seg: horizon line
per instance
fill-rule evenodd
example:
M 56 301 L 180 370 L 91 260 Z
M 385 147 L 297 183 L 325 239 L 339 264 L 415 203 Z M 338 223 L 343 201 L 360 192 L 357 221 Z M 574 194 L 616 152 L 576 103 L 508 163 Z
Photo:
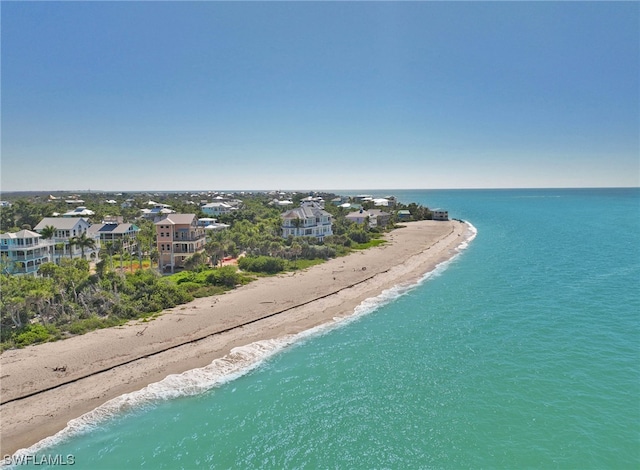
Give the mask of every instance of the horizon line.
M 436 188 L 363 188 L 303 189 L 287 189 L 283 188 L 273 189 L 175 189 L 168 190 L 164 189 L 113 189 L 109 190 L 103 189 L 55 189 L 43 190 L 37 189 L 11 190 L 5 191 L 0 189 L 0 194 L 33 193 L 59 193 L 63 192 L 84 193 L 152 193 L 223 192 L 227 193 L 248 192 L 258 192 L 262 193 L 275 192 L 289 192 L 293 193 L 302 192 L 332 192 L 377 191 L 455 191 L 459 190 L 463 191 L 467 190 L 471 191 L 484 190 L 557 190 L 580 189 L 640 189 L 640 185 L 636 186 L 538 186 L 516 187 L 484 187 Z

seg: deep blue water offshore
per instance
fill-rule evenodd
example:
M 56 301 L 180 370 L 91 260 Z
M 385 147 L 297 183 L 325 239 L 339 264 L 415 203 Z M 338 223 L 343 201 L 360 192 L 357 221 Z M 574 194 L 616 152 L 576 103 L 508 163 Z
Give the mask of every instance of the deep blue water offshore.
M 392 468 L 554 468 L 597 469 L 640 468 L 640 189 L 394 191 L 401 201 L 448 209 L 451 216 L 469 221 L 477 228 L 477 238 L 456 258 L 409 291 L 391 291 L 358 308 L 362 314 L 338 327 L 310 334 L 272 354 L 249 372 L 196 395 L 148 402 L 96 424 L 86 431 L 37 452 L 75 456 L 75 468 Z M 369 191 L 375 195 L 385 196 L 389 191 Z M 173 396 L 183 393 L 176 384 Z

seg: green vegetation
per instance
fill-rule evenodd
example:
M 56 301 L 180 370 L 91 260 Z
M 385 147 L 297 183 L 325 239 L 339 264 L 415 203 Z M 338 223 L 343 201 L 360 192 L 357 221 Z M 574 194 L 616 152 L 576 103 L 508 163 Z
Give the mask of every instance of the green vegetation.
M 379 239 L 372 239 L 367 242 L 363 243 L 356 244 L 352 246 L 353 249 L 360 250 L 366 249 L 377 246 L 383 245 L 386 241 L 387 240 Z
M 285 259 L 266 256 L 250 256 L 241 258 L 238 263 L 240 269 L 251 272 L 273 274 L 283 271 L 285 268 Z
M 185 271 L 171 276 L 162 277 L 153 270 L 139 270 L 133 273 L 107 272 L 100 276 L 89 273 L 88 262 L 80 259 L 63 259 L 61 267 L 48 263 L 42 266 L 43 277 L 36 278 L 32 277 L 0 275 L 0 285 L 2 292 L 0 299 L 2 349 L 17 347 L 59 339 L 67 335 L 82 334 L 95 329 L 120 325 L 131 319 L 142 318 L 199 297 L 219 294 L 238 285 L 249 282 L 252 278 L 231 266 L 212 268 L 198 272 Z
M 302 259 L 298 260 L 286 260 L 285 265 L 284 271 L 292 271 L 303 270 L 316 265 L 321 264 L 326 261 L 322 259 L 315 259 L 309 260 Z
M 168 204 L 177 212 L 194 213 L 199 217 L 205 216 L 199 209 L 199 202 L 188 201 L 185 194 L 157 195 L 119 194 L 117 204 L 107 204 L 105 195 L 81 194 L 84 205 L 97 212 L 91 219 L 98 222 L 106 215 L 120 216 L 139 227 L 137 252 L 131 254 L 117 241 L 105 243 L 100 249 L 99 260 L 91 270 L 83 251 L 93 248 L 93 241 L 84 234 L 73 239 L 83 254 L 79 259 L 71 259 L 57 250 L 52 263 L 42 264 L 39 278 L 0 274 L 0 346 L 2 350 L 55 340 L 101 328 L 120 325 L 132 319 L 147 321 L 165 309 L 188 302 L 194 298 L 216 295 L 252 281 L 259 276 L 304 269 L 332 258 L 383 244 L 382 233 L 393 228 L 398 221 L 394 214 L 386 227 L 373 227 L 351 223 L 345 217 L 349 211 L 326 202 L 325 210 L 333 216 L 333 234 L 320 241 L 313 237 L 281 238 L 281 214 L 286 210 L 269 204 L 272 197 L 265 194 L 243 195 L 241 208 L 219 218 L 219 222 L 230 224 L 230 229 L 208 233 L 204 253 L 199 253 L 186 260 L 184 271 L 168 276 L 161 276 L 157 271 L 158 252 L 155 247 L 155 228 L 152 222 L 138 217 L 137 207 L 144 207 L 151 197 L 158 202 Z M 12 206 L 0 210 L 0 231 L 15 231 L 36 226 L 42 218 L 71 210 L 63 198 L 52 200 L 41 194 L 11 200 Z M 430 209 L 415 204 L 398 204 L 395 209 L 407 209 L 413 221 L 431 217 Z M 223 259 L 241 255 L 237 266 L 221 266 Z M 43 238 L 53 238 L 53 227 L 44 227 Z M 133 199 L 133 207 L 121 207 L 121 201 Z M 291 197 L 296 205 L 306 195 L 296 194 Z M 320 194 L 327 201 L 336 195 Z M 364 210 L 371 208 L 371 203 L 363 203 Z
M 16 345 L 23 346 L 35 343 L 43 342 L 47 341 L 51 337 L 50 333 L 44 325 L 38 324 L 34 324 L 30 325 L 27 325 L 20 334 L 16 335 L 15 340 Z

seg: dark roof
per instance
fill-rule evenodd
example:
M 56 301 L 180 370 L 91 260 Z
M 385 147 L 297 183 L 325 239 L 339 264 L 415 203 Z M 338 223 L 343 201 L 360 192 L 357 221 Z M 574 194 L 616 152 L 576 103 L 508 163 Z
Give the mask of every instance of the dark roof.
M 113 223 L 106 223 L 102 224 L 98 224 L 92 225 L 89 229 L 90 232 L 101 233 L 112 233 L 116 234 L 121 233 L 126 233 L 130 231 L 139 231 L 139 228 L 133 224 L 129 223 L 123 223 L 119 224 Z

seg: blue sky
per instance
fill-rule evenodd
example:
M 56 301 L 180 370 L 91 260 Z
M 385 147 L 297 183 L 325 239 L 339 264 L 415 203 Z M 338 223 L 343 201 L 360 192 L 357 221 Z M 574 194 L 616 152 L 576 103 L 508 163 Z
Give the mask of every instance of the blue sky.
M 2 137 L 1 190 L 383 189 L 640 186 L 640 5 L 635 2 L 275 2 L 2 2 Z

